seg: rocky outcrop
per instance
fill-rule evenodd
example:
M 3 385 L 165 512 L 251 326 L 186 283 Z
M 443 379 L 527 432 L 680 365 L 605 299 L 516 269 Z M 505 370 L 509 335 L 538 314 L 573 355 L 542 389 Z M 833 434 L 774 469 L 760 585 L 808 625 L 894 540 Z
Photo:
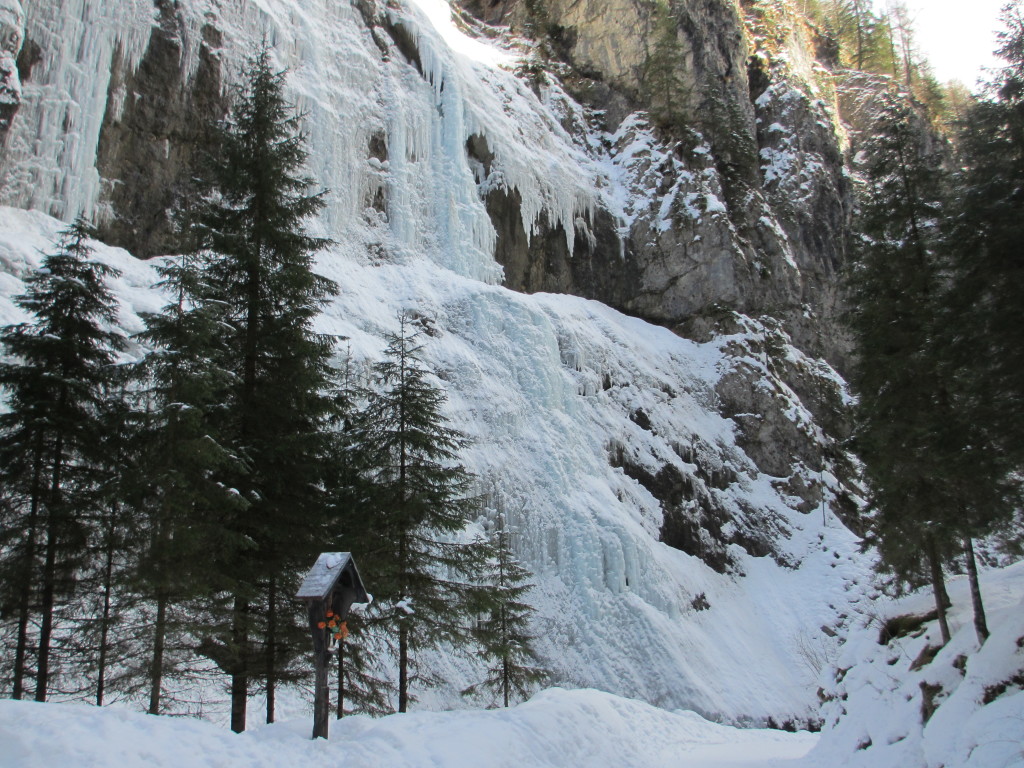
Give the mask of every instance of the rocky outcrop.
M 1 146 L 12 121 L 21 103 L 21 79 L 18 63 L 24 41 L 25 23 L 24 12 L 18 0 L 0 0 L 0 146 Z
M 169 213 L 178 198 L 188 193 L 195 161 L 209 140 L 207 127 L 227 113 L 227 101 L 222 91 L 221 66 L 218 51 L 222 42 L 220 32 L 211 25 L 203 26 L 196 73 L 187 81 L 183 71 L 182 25 L 170 0 L 158 0 L 159 23 L 153 26 L 146 52 L 137 67 L 129 70 L 120 56 L 114 58 L 105 115 L 99 139 L 96 166 L 103 180 L 102 202 L 109 212 L 100 222 L 101 236 L 106 242 L 128 248 L 140 258 L 174 251 Z
M 476 0 L 462 6 L 492 24 L 503 23 L 534 35 L 561 83 L 599 117 L 599 128 L 613 135 L 611 161 L 628 166 L 625 181 L 635 199 L 646 195 L 650 208 L 630 211 L 628 226 L 607 227 L 610 211 L 601 211 L 577 230 L 577 239 L 590 244 L 581 251 L 582 265 L 570 265 L 557 233 L 539 225 L 538 243 L 527 246 L 525 234 L 511 226 L 519 210 L 514 190 L 489 193 L 488 208 L 499 234 L 497 260 L 505 266 L 507 285 L 516 289 L 564 291 L 602 300 L 624 311 L 673 326 L 721 307 L 779 318 L 800 347 L 842 368 L 849 351 L 835 319 L 841 302 L 836 287 L 849 220 L 850 192 L 841 151 L 835 97 L 816 57 L 828 62 L 828 46 L 788 0 L 743 0 L 741 18 L 732 0 L 676 0 L 664 3 L 627 0 L 506 0 L 494 4 Z M 649 157 L 622 157 L 634 144 L 638 130 L 654 130 Z M 638 109 L 650 123 L 637 122 Z

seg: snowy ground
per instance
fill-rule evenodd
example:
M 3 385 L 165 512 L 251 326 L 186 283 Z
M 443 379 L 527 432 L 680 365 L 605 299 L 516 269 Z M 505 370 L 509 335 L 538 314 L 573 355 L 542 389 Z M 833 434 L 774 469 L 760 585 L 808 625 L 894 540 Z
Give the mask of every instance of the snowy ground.
M 50 768 L 73 765 L 77 768 L 210 768 L 224 766 L 264 767 L 318 765 L 354 768 L 629 768 L 773 768 L 789 765 L 814 745 L 815 735 L 765 730 L 741 730 L 711 723 L 690 712 L 667 712 L 636 701 L 591 690 L 550 689 L 509 710 L 398 714 L 375 720 L 360 716 L 332 723 L 331 740 L 311 742 L 308 718 L 267 726 L 238 735 L 199 720 L 147 716 L 123 711 L 74 705 L 0 701 L 0 767 L 5 768 Z
M 1024 562 L 982 574 L 982 591 L 991 635 L 980 648 L 974 628 L 967 579 L 961 576 L 950 580 L 947 587 L 953 604 L 949 617 L 951 640 L 942 649 L 937 621 L 929 621 L 888 643 L 880 642 L 880 631 L 885 621 L 897 616 L 926 615 L 935 608 L 930 590 L 924 590 L 898 600 L 879 600 L 864 614 L 861 627 L 855 627 L 837 662 L 838 682 L 826 687 L 826 728 L 806 767 L 843 765 L 852 768 L 1022 768 L 1024 761 L 1024 616 Z M 922 713 L 934 709 L 926 719 Z

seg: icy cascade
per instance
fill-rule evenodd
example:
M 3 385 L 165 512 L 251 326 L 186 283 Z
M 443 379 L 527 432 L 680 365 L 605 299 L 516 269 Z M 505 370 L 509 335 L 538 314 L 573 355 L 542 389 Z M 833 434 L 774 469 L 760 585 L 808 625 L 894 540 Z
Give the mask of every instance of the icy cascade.
M 409 0 L 375 16 L 375 24 L 412 37 L 415 61 L 408 60 L 381 28 L 372 37 L 361 14 L 348 2 L 277 0 L 225 5 L 207 0 L 180 3 L 176 34 L 182 47 L 182 69 L 187 78 L 195 69 L 202 25 L 211 24 L 223 34 L 221 56 L 229 83 L 236 81 L 245 57 L 266 36 L 280 65 L 289 69 L 288 96 L 306 116 L 312 176 L 331 193 L 319 229 L 340 240 L 378 247 L 395 254 L 424 254 L 460 274 L 496 282 L 501 270 L 493 261 L 494 231 L 477 189 L 478 180 L 465 151 L 471 135 L 485 139 L 494 155 L 493 183 L 517 189 L 523 198 L 522 218 L 528 233 L 542 220 L 564 226 L 571 249 L 575 218 L 588 215 L 594 206 L 593 171 L 554 115 L 510 69 L 517 63 L 514 55 L 474 41 L 455 28 L 444 0 Z M 40 61 L 25 84 L 22 110 L 14 124 L 0 165 L 0 203 L 38 210 L 65 219 L 101 211 L 101 181 L 94 167 L 104 114 L 116 116 L 127 99 L 146 99 L 146 93 L 108 93 L 112 66 L 134 69 L 145 55 L 151 29 L 158 21 L 148 0 L 55 0 L 31 4 L 26 21 L 27 36 L 40 50 Z M 368 158 L 368 147 L 375 136 L 386 144 L 386 157 Z M 367 207 L 377 190 L 383 190 L 386 205 L 380 214 Z
M 362 265 L 339 247 L 323 255 L 320 269 L 340 283 L 341 295 L 326 308 L 318 330 L 346 338 L 356 361 L 380 359 L 386 333 L 397 331 L 396 312 L 404 308 L 423 318 L 426 359 L 449 393 L 449 417 L 474 440 L 465 458 L 486 492 L 498 491 L 516 534 L 514 548 L 534 573 L 537 645 L 557 684 L 596 687 L 670 708 L 688 707 L 709 716 L 742 722 L 814 718 L 816 676 L 832 642 L 819 628 L 835 633 L 856 610 L 866 569 L 853 537 L 830 512 L 799 513 L 791 499 L 739 449 L 733 423 L 716 413 L 716 384 L 730 365 L 725 346 L 738 340 L 697 344 L 593 302 L 567 296 L 524 295 L 455 275 L 423 258 L 391 265 Z M 646 477 L 676 477 L 692 491 L 685 512 L 698 515 L 703 504 L 716 511 L 721 536 L 760 531 L 758 557 L 735 543 L 726 545 L 732 567 L 716 571 L 698 554 L 713 543 L 698 531 L 688 554 L 661 541 L 666 514 Z M 0 323 L 18 322 L 25 317 L 9 300 L 23 289 L 21 279 L 49 249 L 60 223 L 36 213 L 0 208 Z M 97 244 L 98 257 L 125 271 L 113 285 L 120 302 L 121 324 L 129 333 L 141 329 L 139 313 L 156 310 L 164 299 L 150 287 L 157 278 L 151 264 L 133 259 L 127 252 Z M 439 654 L 427 662 L 448 684 L 443 690 L 422 692 L 421 707 L 445 708 L 461 705 L 458 692 L 481 674 L 471 660 Z M 791 405 L 802 421 L 810 418 L 795 399 Z
M 25 9 L 26 45 L 38 46 L 39 58 L 22 87 L 22 102 L 3 149 L 0 202 L 39 210 L 68 219 L 80 213 L 92 215 L 101 184 L 95 168 L 97 143 L 108 96 L 111 68 L 116 54 L 134 66 L 142 57 L 154 16 L 153 4 L 147 0 L 121 0 L 117 2 L 95 2 L 91 0 L 69 0 L 60 3 L 28 2 Z

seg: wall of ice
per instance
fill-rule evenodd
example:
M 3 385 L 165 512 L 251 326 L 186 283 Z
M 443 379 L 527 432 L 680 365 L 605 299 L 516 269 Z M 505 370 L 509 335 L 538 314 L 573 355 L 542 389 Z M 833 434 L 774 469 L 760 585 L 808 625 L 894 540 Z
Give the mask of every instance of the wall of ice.
M 176 34 L 182 46 L 182 69 L 186 77 L 195 72 L 203 24 L 214 24 L 223 34 L 222 60 L 230 78 L 236 80 L 247 56 L 264 36 L 273 47 L 277 64 L 289 70 L 288 97 L 305 116 L 312 175 L 330 192 L 329 204 L 317 226 L 332 237 L 364 247 L 375 244 L 396 255 L 423 254 L 459 273 L 494 282 L 501 272 L 493 260 L 494 236 L 466 150 L 466 140 L 474 134 L 487 140 L 504 183 L 521 191 L 524 227 L 529 233 L 543 217 L 553 223 L 571 222 L 590 211 L 594 202 L 594 173 L 550 110 L 513 72 L 517 56 L 471 39 L 454 28 L 445 0 L 414 0 L 389 5 L 377 13 L 380 23 L 403 28 L 415 43 L 417 62 L 409 61 L 384 34 L 388 50 L 382 53 L 353 4 L 334 0 L 263 0 L 227 3 L 197 0 L 180 5 Z M 16 207 L 36 209 L 65 220 L 101 213 L 101 184 L 95 165 L 104 114 L 120 109 L 125 99 L 146 99 L 146 94 L 109 92 L 111 68 L 118 59 L 131 71 L 143 57 L 158 15 L 150 0 L 32 0 L 26 3 L 26 33 L 41 55 L 24 84 L 23 103 L 0 159 L 0 202 Z M 370 161 L 368 147 L 374 134 L 384 135 L 388 150 L 385 161 Z M 367 211 L 369 197 L 383 186 L 387 212 L 381 217 Z M 565 226 L 570 247 L 575 227 Z

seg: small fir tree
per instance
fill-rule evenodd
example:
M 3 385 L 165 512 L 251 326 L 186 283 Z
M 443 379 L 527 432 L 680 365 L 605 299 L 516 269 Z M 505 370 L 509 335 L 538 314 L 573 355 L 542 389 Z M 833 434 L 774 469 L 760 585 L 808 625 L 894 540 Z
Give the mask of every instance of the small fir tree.
M 512 531 L 505 519 L 505 513 L 499 506 L 490 543 L 491 551 L 484 583 L 482 618 L 476 625 L 476 637 L 482 649 L 482 656 L 488 664 L 488 674 L 484 680 L 465 689 L 462 694 L 472 696 L 487 692 L 507 708 L 515 697 L 526 698 L 534 686 L 545 680 L 546 674 L 539 665 L 533 646 L 534 636 L 529 633 L 529 626 L 534 610 L 525 598 L 533 586 L 529 581 L 531 574 L 516 558 L 512 549 Z
M 368 438 L 371 454 L 374 514 L 372 525 L 375 592 L 395 630 L 398 667 L 398 712 L 407 711 L 415 684 L 430 686 L 439 682 L 421 673 L 416 660 L 421 650 L 447 643 L 464 648 L 469 641 L 469 626 L 479 594 L 480 573 L 487 553 L 479 543 L 465 543 L 458 540 L 479 504 L 469 494 L 473 476 L 457 461 L 467 438 L 447 425 L 443 412 L 445 393 L 429 381 L 408 313 L 401 313 L 399 333 L 389 335 L 386 358 L 375 366 L 380 388 L 372 394 L 367 410 Z

